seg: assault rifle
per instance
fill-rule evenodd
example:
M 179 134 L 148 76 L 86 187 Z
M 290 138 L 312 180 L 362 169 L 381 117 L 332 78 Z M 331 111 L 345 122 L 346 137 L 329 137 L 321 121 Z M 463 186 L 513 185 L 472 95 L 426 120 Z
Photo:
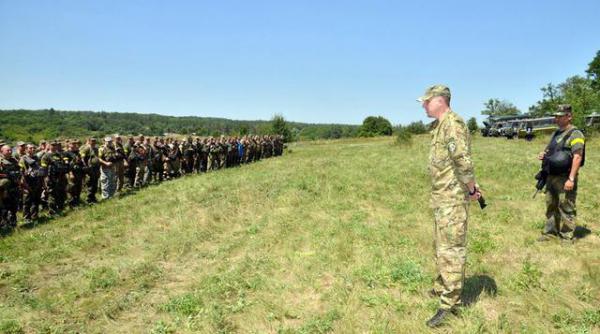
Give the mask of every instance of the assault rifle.
M 545 155 L 542 161 L 541 168 L 539 172 L 535 175 L 535 179 L 537 180 L 536 186 L 536 190 L 532 198 L 535 198 L 538 193 L 545 187 L 549 173 L 549 164 L 548 164 L 546 156 Z

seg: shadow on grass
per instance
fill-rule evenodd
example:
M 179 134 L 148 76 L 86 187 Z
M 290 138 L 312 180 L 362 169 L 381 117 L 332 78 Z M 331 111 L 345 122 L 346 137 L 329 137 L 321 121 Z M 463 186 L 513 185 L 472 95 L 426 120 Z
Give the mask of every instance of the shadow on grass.
M 489 276 L 485 275 L 476 275 L 466 278 L 462 294 L 462 299 L 464 307 L 468 307 L 476 303 L 482 293 L 484 292 L 488 295 L 494 297 L 497 293 L 497 285 L 494 279 Z

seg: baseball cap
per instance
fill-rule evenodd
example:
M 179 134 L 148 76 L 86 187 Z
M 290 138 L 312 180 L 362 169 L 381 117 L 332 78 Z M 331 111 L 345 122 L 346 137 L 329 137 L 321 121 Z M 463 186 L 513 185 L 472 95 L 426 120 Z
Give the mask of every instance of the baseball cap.
M 552 115 L 557 116 L 563 116 L 569 113 L 572 113 L 572 106 L 569 104 L 561 104 L 557 106 L 557 111 Z
M 437 84 L 439 85 L 433 85 L 426 89 L 425 94 L 417 99 L 417 101 L 421 102 L 426 101 L 436 96 L 444 96 L 450 99 L 451 97 L 450 89 L 446 86 Z

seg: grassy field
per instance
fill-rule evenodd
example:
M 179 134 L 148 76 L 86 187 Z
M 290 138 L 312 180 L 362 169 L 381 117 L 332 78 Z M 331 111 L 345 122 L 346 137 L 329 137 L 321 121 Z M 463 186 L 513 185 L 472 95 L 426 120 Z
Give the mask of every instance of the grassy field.
M 428 136 L 420 136 L 408 147 L 395 146 L 392 138 L 299 143 L 291 145 L 289 154 L 241 168 L 181 179 L 145 189 L 132 196 L 127 196 L 70 212 L 67 216 L 29 229 L 22 228 L 0 240 L 0 332 L 22 333 L 427 333 L 424 323 L 437 309 L 437 301 L 426 296 L 434 273 L 432 257 L 432 216 L 428 201 L 430 182 L 427 168 Z M 582 169 L 578 204 L 581 241 L 568 247 L 557 242 L 539 243 L 535 241 L 544 223 L 543 194 L 532 201 L 537 152 L 545 145 L 543 141 L 531 142 L 476 138 L 473 144 L 477 176 L 490 206 L 481 212 L 476 203 L 470 207 L 469 248 L 464 311 L 435 333 L 600 333 L 600 175 L 599 142 L 590 140 L 586 167 Z

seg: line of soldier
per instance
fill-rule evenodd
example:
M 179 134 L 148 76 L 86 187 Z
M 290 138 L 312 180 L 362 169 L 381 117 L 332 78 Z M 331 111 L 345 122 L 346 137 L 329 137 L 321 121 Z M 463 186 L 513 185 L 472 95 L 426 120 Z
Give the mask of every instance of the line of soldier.
M 124 140 L 118 135 L 105 137 L 103 145 L 98 145 L 96 138 L 89 138 L 83 146 L 79 140 L 40 142 L 39 146 L 18 142 L 13 153 L 12 147 L 0 142 L 0 228 L 14 228 L 17 224 L 17 211 L 22 210 L 25 224 L 33 224 L 38 221 L 40 208 L 47 208 L 50 216 L 60 215 L 67 205 L 72 208 L 80 205 L 82 192 L 85 186 L 87 190 L 86 203 L 92 204 L 97 202 L 96 194 L 100 188 L 103 199 L 111 198 L 117 193 L 146 186 L 152 182 L 158 182 L 196 173 L 202 173 L 245 164 L 283 154 L 284 146 L 282 136 L 256 136 L 208 138 L 188 137 L 182 140 L 160 137 L 131 136 Z

